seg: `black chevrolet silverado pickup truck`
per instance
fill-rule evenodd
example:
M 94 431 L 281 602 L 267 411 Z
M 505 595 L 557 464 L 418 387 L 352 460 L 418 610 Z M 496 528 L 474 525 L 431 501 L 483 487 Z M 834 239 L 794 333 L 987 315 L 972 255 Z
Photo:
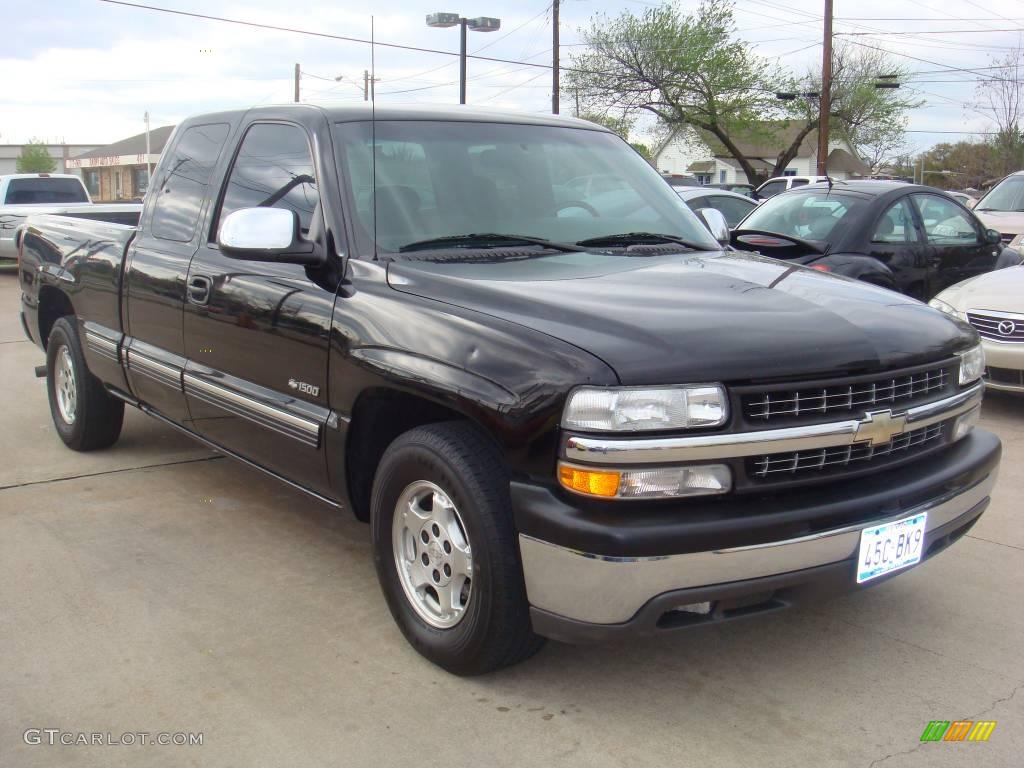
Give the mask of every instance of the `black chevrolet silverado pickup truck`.
M 69 448 L 93 451 L 117 441 L 126 403 L 369 523 L 381 589 L 402 632 L 423 655 L 456 674 L 477 674 L 525 659 L 548 637 L 571 642 L 656 633 L 750 616 L 877 583 L 939 552 L 970 529 L 989 503 L 1002 449 L 996 437 L 974 426 L 982 395 L 983 358 L 973 329 L 923 304 L 883 289 L 760 256 L 724 250 L 649 165 L 611 132 L 578 120 L 466 109 L 290 105 L 204 115 L 182 122 L 163 153 L 137 227 L 57 216 L 30 217 L 18 240 L 24 330 L 46 351 L 49 401 L 56 429 Z

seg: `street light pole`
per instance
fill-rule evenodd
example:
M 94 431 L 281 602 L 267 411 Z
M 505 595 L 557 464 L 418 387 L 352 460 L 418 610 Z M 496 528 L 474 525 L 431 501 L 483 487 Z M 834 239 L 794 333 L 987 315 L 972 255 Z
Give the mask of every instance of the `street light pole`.
M 444 28 L 460 25 L 460 104 L 466 104 L 467 58 L 467 30 L 483 32 L 490 32 L 500 30 L 500 19 L 489 17 L 466 18 L 454 13 L 433 13 L 426 16 L 427 27 Z

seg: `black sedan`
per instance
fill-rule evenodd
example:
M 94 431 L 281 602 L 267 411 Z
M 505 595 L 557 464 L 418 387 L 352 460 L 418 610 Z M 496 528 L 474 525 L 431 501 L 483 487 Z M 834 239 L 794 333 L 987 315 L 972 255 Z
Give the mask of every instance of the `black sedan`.
M 990 270 L 1020 263 L 1020 254 L 1002 247 L 999 233 L 986 229 L 972 212 L 951 197 L 931 187 L 886 181 L 838 181 L 804 186 L 769 199 L 752 211 L 732 232 L 731 244 L 736 248 L 802 264 L 823 271 L 857 278 L 927 301 L 944 288 Z

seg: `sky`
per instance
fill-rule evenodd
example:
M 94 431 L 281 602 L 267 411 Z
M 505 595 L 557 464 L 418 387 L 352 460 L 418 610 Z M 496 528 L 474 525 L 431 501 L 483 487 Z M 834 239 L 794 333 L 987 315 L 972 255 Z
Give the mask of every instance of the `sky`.
M 452 103 L 458 102 L 458 57 L 376 47 L 372 66 L 370 45 L 173 15 L 96 0 L 0 0 L 0 18 L 4 18 L 0 63 L 0 143 L 20 143 L 30 139 L 103 144 L 142 132 L 147 110 L 153 127 L 175 123 L 191 113 L 292 101 L 294 64 L 301 64 L 301 100 L 334 104 L 362 100 L 363 71 L 375 66 L 377 100 Z M 1006 55 L 1024 35 L 1024 0 L 835 0 L 835 39 L 888 50 L 912 73 L 902 87 L 926 102 L 910 114 L 907 150 L 914 153 L 942 141 L 969 139 L 993 128 L 977 108 L 976 87 L 994 58 Z M 551 0 L 443 0 L 392 0 L 379 4 L 344 0 L 136 0 L 141 4 L 364 39 L 374 36 L 377 41 L 458 52 L 459 30 L 427 28 L 425 14 L 440 11 L 501 18 L 501 30 L 493 33 L 469 32 L 469 53 L 527 63 L 551 63 Z M 823 0 L 735 0 L 738 33 L 756 52 L 799 74 L 820 66 Z M 470 59 L 468 66 L 468 103 L 537 112 L 551 111 L 551 77 L 549 69 Z M 580 47 L 581 31 L 596 14 L 642 13 L 650 0 L 562 0 L 560 25 L 563 66 Z M 684 10 L 696 9 L 697 0 L 677 0 Z M 563 112 L 572 112 L 563 97 Z

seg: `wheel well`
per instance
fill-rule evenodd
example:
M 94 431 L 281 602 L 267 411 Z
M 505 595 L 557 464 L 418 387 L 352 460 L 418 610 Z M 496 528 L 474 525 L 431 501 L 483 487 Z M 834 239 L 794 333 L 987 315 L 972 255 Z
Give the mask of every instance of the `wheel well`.
M 350 501 L 357 519 L 369 521 L 372 487 L 376 469 L 386 449 L 399 435 L 418 426 L 445 421 L 465 420 L 465 416 L 451 409 L 421 397 L 392 390 L 378 390 L 361 394 L 355 405 L 347 438 L 346 455 L 346 475 Z
M 75 314 L 73 306 L 67 295 L 58 289 L 51 286 L 43 285 L 40 290 L 38 302 L 38 321 L 41 343 L 45 349 L 49 335 L 55 322 L 62 317 Z

